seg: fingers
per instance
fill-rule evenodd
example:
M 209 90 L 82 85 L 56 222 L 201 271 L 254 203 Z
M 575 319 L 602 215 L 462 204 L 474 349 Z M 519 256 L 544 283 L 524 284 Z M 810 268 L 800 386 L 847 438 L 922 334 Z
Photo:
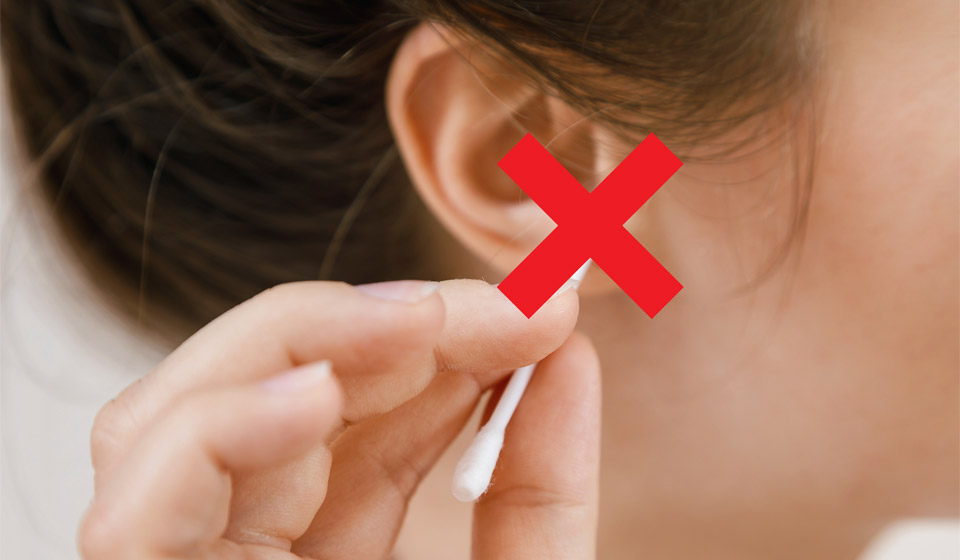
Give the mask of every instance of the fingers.
M 469 374 L 439 375 L 423 393 L 392 411 L 351 428 L 336 440 L 333 448 L 334 458 L 328 495 L 306 533 L 295 542 L 292 551 L 303 556 L 318 560 L 348 558 L 386 558 L 392 550 L 410 498 L 421 481 L 467 422 L 478 401 L 483 388 Z
M 585 338 L 575 334 L 558 350 L 538 366 L 509 426 L 494 483 L 475 508 L 473 535 L 473 556 L 476 560 L 523 558 L 588 559 L 595 557 L 599 463 L 600 407 L 599 365 L 593 348 Z
M 332 362 L 341 382 L 345 400 L 343 414 L 351 420 L 367 415 L 370 401 L 382 394 L 389 401 L 397 391 L 386 374 L 392 361 L 412 371 L 404 379 L 409 387 L 406 399 L 428 383 L 430 369 L 410 366 L 410 360 L 424 360 L 423 347 L 432 347 L 443 325 L 444 311 L 442 298 L 430 294 L 418 301 L 409 302 L 371 297 L 346 284 L 312 282 L 282 285 L 267 291 L 229 311 L 199 331 L 139 382 L 129 387 L 102 410 L 95 423 L 93 446 L 94 464 L 98 478 L 109 469 L 140 431 L 162 410 L 187 393 L 229 386 L 265 378 L 300 364 L 326 359 Z M 424 283 L 413 283 L 406 295 L 413 300 L 421 295 Z
M 387 414 L 365 422 L 347 431 L 335 442 L 328 497 L 307 532 L 293 544 L 293 551 L 306 557 L 322 560 L 348 557 L 365 558 L 384 558 L 391 551 L 409 500 L 421 480 L 466 422 L 481 394 L 489 385 L 476 381 L 490 376 L 445 375 L 439 377 L 420 395 Z M 563 401 L 583 397 L 587 405 L 571 407 L 571 414 L 588 414 L 588 409 L 598 413 L 599 390 L 597 378 L 598 367 L 589 344 L 578 336 L 541 364 L 544 374 L 550 376 L 548 389 L 558 383 L 562 394 L 556 403 L 548 402 L 549 406 L 569 406 Z M 586 439 L 572 451 L 581 462 L 592 455 L 582 451 L 598 441 Z M 527 427 L 524 431 L 549 433 L 554 427 Z M 539 401 L 549 401 L 555 394 L 540 394 Z M 576 383 L 570 383 L 563 376 L 580 376 Z M 590 424 L 578 426 L 578 430 L 589 429 Z M 510 476 L 502 471 L 499 476 L 510 480 Z M 557 373 L 559 367 L 571 370 Z M 555 443 L 565 445 L 566 439 Z
M 341 418 L 352 423 L 389 410 L 420 392 L 439 371 L 486 371 L 475 379 L 461 376 L 477 395 L 477 383 L 488 386 L 514 367 L 540 359 L 565 339 L 576 321 L 577 300 L 573 292 L 556 297 L 528 321 L 496 288 L 480 281 L 441 282 L 436 294 L 423 295 L 424 282 L 401 283 L 400 299 L 377 298 L 348 285 L 315 282 L 287 285 L 267 292 L 231 311 L 199 332 L 139 383 L 130 388 L 99 414 L 93 434 L 94 462 L 98 492 L 122 461 L 146 428 L 171 407 L 193 395 L 252 382 L 301 363 L 324 359 L 332 360 L 342 388 Z M 310 481 L 324 481 L 330 464 L 329 451 L 317 441 L 311 451 L 286 464 L 274 463 L 265 471 L 237 473 L 230 481 L 236 495 L 231 506 L 227 534 L 237 542 L 283 545 L 305 530 L 323 499 L 325 487 L 311 488 Z M 448 438 L 437 431 L 438 454 L 456 433 L 454 428 Z
M 193 395 L 164 413 L 134 445 L 96 497 L 81 526 L 79 544 L 86 560 L 145 558 L 192 557 L 226 544 L 218 541 L 227 524 L 231 494 L 230 473 L 262 468 L 293 460 L 328 437 L 339 424 L 340 392 L 327 363 L 308 365 L 266 382 Z M 303 491 L 322 493 L 326 477 L 308 482 L 317 486 Z M 311 515 L 300 515 L 308 522 Z
M 540 359 L 559 345 L 573 329 L 579 305 L 573 291 L 556 297 L 528 321 L 496 288 L 480 281 L 458 280 L 440 283 L 438 294 L 423 296 L 423 283 L 407 282 L 405 296 L 415 302 L 375 298 L 346 284 L 319 282 L 290 284 L 275 288 L 230 311 L 197 333 L 143 380 L 129 388 L 102 411 L 94 438 L 94 461 L 98 478 L 115 462 L 139 430 L 170 403 L 186 393 L 263 378 L 300 364 L 329 358 L 338 374 L 344 394 L 344 418 L 352 422 L 389 410 L 422 390 L 438 370 L 490 371 L 492 376 Z
M 391 412 L 351 428 L 336 441 L 328 496 L 306 533 L 295 542 L 292 551 L 319 560 L 350 557 L 361 558 L 384 558 L 391 552 L 410 499 L 422 479 L 465 425 L 483 392 L 502 378 L 509 368 L 462 375 L 438 376 L 424 392 Z M 468 283 L 442 283 L 440 292 L 447 302 L 447 321 L 439 343 L 441 369 L 468 370 L 486 365 L 521 364 L 531 361 L 530 352 L 546 354 L 556 348 L 558 336 L 567 336 L 570 328 L 562 321 L 528 331 L 522 322 L 513 322 L 511 315 L 523 316 L 515 307 L 507 309 L 499 316 L 489 310 L 497 308 L 501 293 L 478 292 Z M 502 340 L 526 336 L 526 349 L 505 348 Z M 476 336 L 491 330 L 482 324 L 490 319 L 504 326 L 495 335 Z M 501 363 L 483 358 L 491 355 L 500 356 Z M 551 315 L 535 316 L 533 320 L 544 320 Z

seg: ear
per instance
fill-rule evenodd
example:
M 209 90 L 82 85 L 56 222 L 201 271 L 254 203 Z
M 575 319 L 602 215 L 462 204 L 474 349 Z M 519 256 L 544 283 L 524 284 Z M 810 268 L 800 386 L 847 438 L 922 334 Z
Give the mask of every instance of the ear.
M 609 162 L 597 158 L 599 128 L 558 99 L 544 94 L 527 75 L 493 58 L 483 46 L 455 36 L 443 27 L 424 23 L 410 33 L 396 54 L 387 83 L 387 109 L 394 136 L 410 177 L 425 203 L 441 223 L 487 268 L 485 276 L 501 277 L 514 268 L 553 229 L 554 224 L 497 165 L 498 161 L 529 131 L 586 187 L 592 189 L 609 169 Z

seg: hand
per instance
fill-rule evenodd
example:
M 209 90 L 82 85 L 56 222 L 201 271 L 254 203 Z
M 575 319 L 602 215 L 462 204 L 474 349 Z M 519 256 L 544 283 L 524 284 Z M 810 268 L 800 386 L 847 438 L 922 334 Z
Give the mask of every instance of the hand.
M 79 531 L 79 546 L 86 560 L 184 558 L 290 560 L 297 558 L 388 558 L 407 504 L 418 483 L 465 424 L 483 391 L 504 380 L 511 369 L 543 359 L 509 427 L 495 486 L 476 505 L 473 550 L 474 558 L 590 558 L 594 557 L 599 439 L 599 366 L 589 342 L 571 333 L 577 317 L 577 298 L 573 291 L 556 296 L 529 321 L 492 286 L 481 282 L 461 280 L 441 283 L 435 293 L 423 297 L 423 282 L 400 282 L 386 300 L 343 284 L 313 282 L 279 286 L 237 307 L 199 331 L 150 373 L 105 406 L 96 419 L 91 441 L 97 493 Z M 383 284 L 368 289 L 383 295 Z

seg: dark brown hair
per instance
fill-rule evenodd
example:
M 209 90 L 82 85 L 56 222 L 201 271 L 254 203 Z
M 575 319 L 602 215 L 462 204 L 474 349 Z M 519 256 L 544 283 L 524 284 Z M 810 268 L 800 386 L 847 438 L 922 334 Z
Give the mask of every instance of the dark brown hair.
M 800 91 L 808 76 L 811 41 L 806 35 L 803 7 L 799 1 L 740 0 L 636 1 L 349 0 L 2 0 L 2 46 L 11 100 L 24 153 L 32 160 L 42 192 L 71 242 L 112 300 L 151 324 L 166 325 L 181 336 L 263 289 L 288 280 L 329 279 L 362 282 L 432 274 L 424 258 L 424 224 L 430 221 L 409 185 L 386 122 L 383 93 L 388 67 L 403 36 L 421 21 L 434 20 L 478 41 L 522 69 L 549 94 L 634 133 L 654 131 L 674 148 L 695 144 L 783 105 Z

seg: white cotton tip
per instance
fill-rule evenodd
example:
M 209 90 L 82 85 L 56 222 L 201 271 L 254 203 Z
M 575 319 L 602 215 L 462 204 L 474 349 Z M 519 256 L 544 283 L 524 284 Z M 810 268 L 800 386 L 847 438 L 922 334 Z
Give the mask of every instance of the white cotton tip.
M 456 466 L 451 486 L 452 493 L 456 499 L 462 502 L 468 502 L 476 500 L 487 490 L 504 441 L 504 433 L 502 429 L 484 427 L 476 435 L 474 439 Z
M 570 281 L 574 283 L 575 287 L 579 287 L 586 275 L 592 263 L 592 259 L 588 259 L 575 273 L 571 276 Z

